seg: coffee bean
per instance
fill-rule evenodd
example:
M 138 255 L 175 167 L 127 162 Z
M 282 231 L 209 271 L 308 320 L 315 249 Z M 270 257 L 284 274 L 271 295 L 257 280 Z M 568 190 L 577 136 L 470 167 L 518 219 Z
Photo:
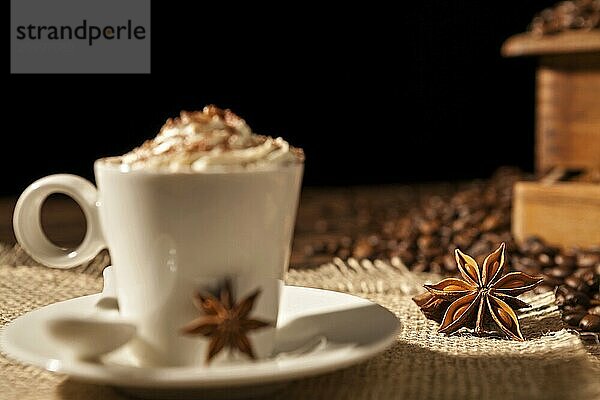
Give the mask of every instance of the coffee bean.
M 554 261 L 557 265 L 562 266 L 564 266 L 572 269 L 576 267 L 577 265 L 577 258 L 575 255 L 571 254 L 559 254 L 554 257 Z
M 527 255 L 536 256 L 540 254 L 544 251 L 545 246 L 541 238 L 535 236 L 527 238 L 521 247 L 521 251 Z
M 554 278 L 562 279 L 570 275 L 572 271 L 571 270 L 571 269 L 564 266 L 557 265 L 557 266 L 545 270 L 544 273 Z
M 592 253 L 599 255 L 600 255 L 600 245 L 592 245 L 594 246 L 590 246 L 587 250 Z
M 519 270 L 538 271 L 541 269 L 541 266 L 537 260 L 527 257 L 512 257 L 516 259 L 515 264 L 515 268 Z
M 600 255 L 593 253 L 583 253 L 578 255 L 577 263 L 579 267 L 586 268 L 593 268 L 598 263 L 600 263 Z
M 430 249 L 434 247 L 439 246 L 439 240 L 440 239 L 435 236 L 429 235 L 423 235 L 419 237 L 417 241 L 417 245 L 421 250 Z
M 418 223 L 418 228 L 422 234 L 427 235 L 431 235 L 435 233 L 440 227 L 440 225 L 439 221 L 434 220 L 432 221 L 422 221 Z
M 563 312 L 566 313 L 582 312 L 587 313 L 588 311 L 587 307 L 582 305 L 568 306 L 568 305 L 563 307 Z
M 498 214 L 493 214 L 486 217 L 485 217 L 481 223 L 481 230 L 484 232 L 492 231 L 496 229 L 501 225 L 502 219 L 500 215 Z
M 600 316 L 592 314 L 587 314 L 580 320 L 579 325 L 580 328 L 586 331 L 593 332 L 600 332 Z
M 466 234 L 461 233 L 459 234 L 454 236 L 453 241 L 456 246 L 460 248 L 467 248 L 471 245 L 473 241 L 472 237 Z
M 486 217 L 486 212 L 483 210 L 477 210 L 468 215 L 468 221 L 471 226 L 475 226 L 480 225 L 480 230 L 487 231 L 488 229 L 483 230 L 481 227 L 483 224 L 483 222 Z
M 600 316 L 600 306 L 595 306 L 588 309 L 588 313 L 595 315 L 596 315 Z
M 591 289 L 597 288 L 596 289 L 597 291 L 600 284 L 600 275 L 594 274 L 585 274 L 581 277 L 584 279 L 586 285 Z
M 358 241 L 354 248 L 352 253 L 353 257 L 360 259 L 369 257 L 373 254 L 374 250 L 372 245 L 367 241 L 365 240 L 360 240 L 362 241 Z
M 547 8 L 534 16 L 529 28 L 533 35 L 538 37 L 577 29 L 590 30 L 597 28 L 600 24 L 600 20 L 597 15 L 598 11 L 598 5 L 593 0 L 566 0 L 558 3 L 551 8 Z
M 555 246 L 551 246 L 546 244 L 544 248 L 543 253 L 548 255 L 549 257 L 553 258 L 558 254 L 560 253 L 560 248 L 559 248 Z
M 573 289 L 561 284 L 561 285 L 556 287 L 555 290 L 556 294 L 560 294 L 565 295 L 573 291 Z
M 554 265 L 554 260 L 546 253 L 542 253 L 538 255 L 537 259 L 540 264 L 542 268 L 546 268 L 550 267 Z
M 467 227 L 467 220 L 465 219 L 456 219 L 452 224 L 452 230 L 455 232 L 459 232 L 463 230 Z
M 575 276 L 567 276 L 564 281 L 565 285 L 566 285 L 578 291 L 584 292 L 588 292 L 589 291 L 589 287 L 588 286 L 582 279 Z
M 563 313 L 562 318 L 564 322 L 571 326 L 578 326 L 583 317 L 587 315 L 587 312 L 583 311 L 583 312 L 579 311 L 581 312 L 575 312 Z
M 425 272 L 429 267 L 426 263 L 422 262 L 417 262 L 412 266 L 412 270 L 416 272 Z
M 573 291 L 566 294 L 564 300 L 564 304 L 567 305 L 588 305 L 590 301 L 589 297 L 584 293 L 577 291 Z

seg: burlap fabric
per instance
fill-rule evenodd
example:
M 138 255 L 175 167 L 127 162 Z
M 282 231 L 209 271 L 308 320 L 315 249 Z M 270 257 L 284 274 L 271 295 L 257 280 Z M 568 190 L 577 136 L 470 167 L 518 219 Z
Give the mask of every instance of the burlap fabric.
M 436 324 L 425 319 L 410 299 L 410 294 L 426 280 L 438 278 L 430 275 L 415 275 L 405 270 L 400 263 L 341 262 L 337 261 L 313 270 L 291 270 L 287 277 L 287 283 L 343 291 L 369 298 L 393 311 L 401 321 L 402 326 L 394 345 L 381 355 L 360 365 L 317 377 L 294 382 L 267 398 L 287 400 L 328 399 L 600 399 L 600 370 L 597 359 L 589 354 L 598 351 L 598 346 L 584 346 L 576 335 L 564 329 L 550 293 L 530 298 L 534 308 L 521 316 L 522 328 L 528 340 L 523 343 L 500 339 L 474 337 L 468 334 L 446 337 L 436 332 Z M 90 264 L 70 271 L 48 269 L 36 265 L 17 247 L 2 247 L 0 253 L 0 324 L 4 325 L 24 313 L 47 304 L 100 291 L 102 286 L 100 272 L 109 260 L 105 253 Z M 123 395 L 108 387 L 75 382 L 64 376 L 52 374 L 37 368 L 22 365 L 0 355 L 0 399 L 125 399 Z

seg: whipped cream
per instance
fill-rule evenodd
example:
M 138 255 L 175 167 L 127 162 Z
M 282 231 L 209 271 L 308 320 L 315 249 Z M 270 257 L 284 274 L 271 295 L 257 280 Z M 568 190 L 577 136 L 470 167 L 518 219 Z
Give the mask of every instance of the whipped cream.
M 275 138 L 254 134 L 244 120 L 229 110 L 223 110 L 211 105 L 206 107 L 201 111 L 181 112 L 180 117 L 168 120 L 154 139 L 149 140 L 125 155 L 108 160 L 132 169 L 166 169 L 170 171 L 196 171 L 258 168 L 274 165 L 303 162 L 304 158 L 302 150 L 291 146 L 281 137 Z

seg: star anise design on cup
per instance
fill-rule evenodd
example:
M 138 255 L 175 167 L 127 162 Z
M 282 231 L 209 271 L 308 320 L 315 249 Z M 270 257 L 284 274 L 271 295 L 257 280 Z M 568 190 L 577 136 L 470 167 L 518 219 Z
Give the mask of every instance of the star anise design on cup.
M 248 318 L 261 291 L 259 288 L 238 303 L 235 302 L 230 280 L 226 280 L 220 289 L 218 298 L 209 293 L 196 292 L 193 297 L 193 303 L 198 310 L 204 312 L 202 316 L 192 321 L 181 329 L 182 333 L 188 335 L 200 335 L 210 339 L 205 363 L 208 363 L 225 348 L 232 350 L 237 350 L 254 360 L 256 357 L 251 342 L 247 336 L 250 331 L 272 326 L 271 322 Z
M 491 319 L 504 335 L 512 339 L 523 341 L 523 337 L 515 310 L 531 306 L 516 297 L 534 288 L 542 282 L 544 278 L 531 276 L 521 272 L 511 272 L 506 275 L 506 264 L 505 245 L 503 242 L 495 251 L 486 257 L 481 268 L 473 258 L 456 248 L 455 255 L 461 278 L 447 278 L 434 285 L 424 285 L 428 292 L 413 299 L 428 318 L 436 320 L 440 323 L 439 332 L 449 334 L 456 332 L 462 327 L 473 328 L 473 323 L 476 335 L 486 333 L 484 327 L 485 321 Z

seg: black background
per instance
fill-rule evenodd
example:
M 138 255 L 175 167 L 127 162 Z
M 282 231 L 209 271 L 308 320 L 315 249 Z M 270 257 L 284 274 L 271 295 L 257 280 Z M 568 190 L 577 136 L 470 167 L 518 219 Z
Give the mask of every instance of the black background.
M 3 95 L 7 107 L 4 120 L 1 194 L 17 194 L 32 181 L 49 173 L 70 172 L 92 178 L 92 163 L 95 158 L 124 153 L 147 138 L 153 137 L 167 117 L 176 115 L 180 109 L 197 109 L 210 102 L 234 110 L 248 121 L 256 132 L 285 138 L 306 150 L 305 185 L 369 184 L 487 177 L 498 165 L 517 165 L 529 171 L 533 167 L 534 59 L 503 59 L 500 55 L 501 44 L 508 36 L 525 30 L 534 13 L 553 3 L 548 1 L 508 1 L 493 4 L 477 1 L 450 2 L 438 1 L 399 2 L 399 12 L 371 2 L 325 8 L 321 5 L 283 3 L 266 7 L 183 1 L 152 2 L 152 75 L 10 75 L 7 62 Z

